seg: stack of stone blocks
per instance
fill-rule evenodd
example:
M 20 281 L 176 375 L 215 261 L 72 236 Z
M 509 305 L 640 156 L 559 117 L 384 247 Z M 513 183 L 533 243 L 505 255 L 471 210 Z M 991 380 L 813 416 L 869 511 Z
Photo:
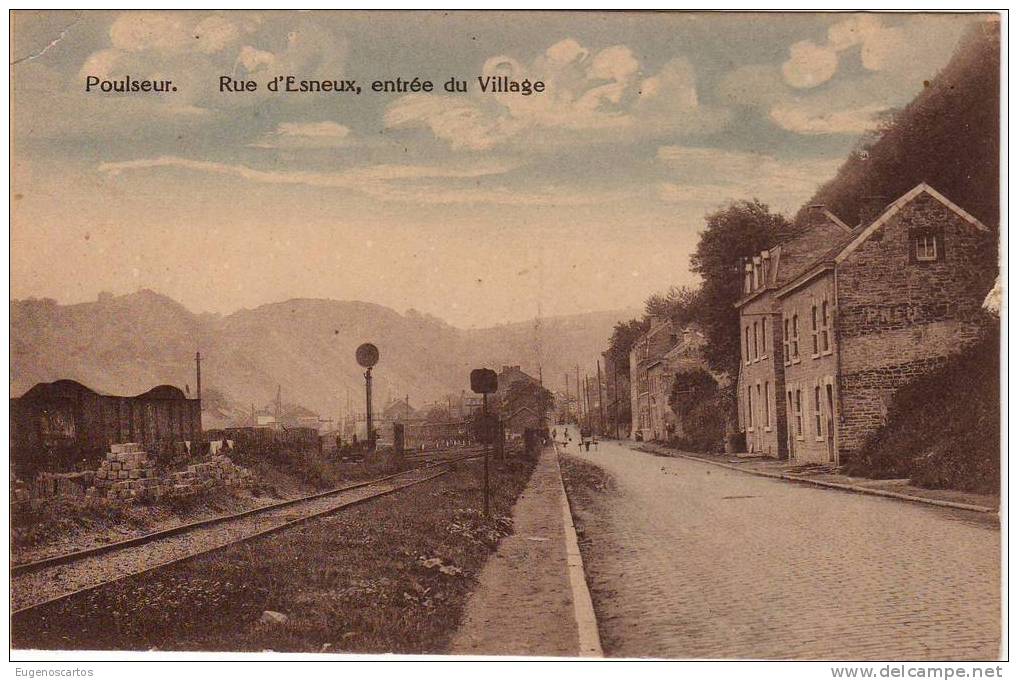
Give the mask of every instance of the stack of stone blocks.
M 140 443 L 112 444 L 97 471 L 70 473 L 40 473 L 32 484 L 15 478 L 12 482 L 12 503 L 32 503 L 55 497 L 82 498 L 88 503 L 103 500 L 120 503 L 143 499 L 155 501 L 166 498 L 191 496 L 221 485 L 232 487 L 249 486 L 255 482 L 255 475 L 248 469 L 235 465 L 226 454 L 218 454 L 205 461 L 188 465 L 186 469 L 159 475 L 155 463 Z

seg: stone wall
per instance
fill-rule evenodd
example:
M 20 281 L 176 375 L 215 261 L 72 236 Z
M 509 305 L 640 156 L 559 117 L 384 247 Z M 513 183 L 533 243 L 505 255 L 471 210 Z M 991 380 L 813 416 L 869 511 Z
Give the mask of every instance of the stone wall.
M 111 502 L 158 501 L 167 498 L 191 496 L 219 486 L 239 487 L 255 483 L 253 472 L 236 465 L 224 454 L 215 455 L 207 460 L 187 465 L 183 470 L 160 472 L 154 461 L 139 443 L 114 444 L 96 471 L 63 474 L 42 472 L 30 483 L 17 479 L 12 482 L 12 504 L 38 503 L 55 498 L 77 499 L 87 503 L 103 500 Z
M 865 443 L 865 437 L 883 424 L 891 394 L 907 381 L 931 370 L 980 336 L 986 326 L 981 304 L 992 285 L 998 269 L 992 259 L 993 236 L 972 225 L 929 194 L 921 193 L 892 217 L 837 266 L 838 290 L 837 337 L 840 341 L 842 416 L 838 445 L 842 464 Z M 938 236 L 938 260 L 924 263 L 915 259 L 915 234 L 928 233 Z

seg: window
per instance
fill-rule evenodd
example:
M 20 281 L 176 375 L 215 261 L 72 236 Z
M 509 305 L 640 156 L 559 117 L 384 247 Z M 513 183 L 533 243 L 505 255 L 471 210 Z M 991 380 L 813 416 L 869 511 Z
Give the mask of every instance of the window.
M 750 353 L 749 330 L 748 324 L 745 328 L 745 361 L 748 365 L 750 361 Z
M 819 322 L 818 307 L 814 301 L 811 308 L 811 326 L 812 346 L 813 350 L 812 355 L 814 357 L 818 356 L 820 351 L 819 348 Z
M 753 426 L 753 419 L 752 396 L 752 384 L 747 387 L 747 424 L 749 429 L 752 430 Z
M 937 235 L 928 233 L 917 235 L 915 239 L 916 260 L 923 262 L 936 261 L 938 257 Z
M 826 353 L 830 351 L 830 320 L 828 306 L 828 301 L 824 299 L 821 306 L 821 343 L 822 351 Z
M 797 437 L 802 438 L 803 434 L 802 393 L 801 389 L 796 389 L 795 394 L 795 403 L 796 431 Z
M 786 365 L 790 363 L 790 335 L 789 331 L 790 325 L 790 321 L 787 317 L 783 317 L 783 354 L 784 362 Z
M 799 359 L 799 334 L 798 315 L 793 313 L 792 322 L 792 335 L 791 340 L 793 361 Z
M 822 426 L 821 403 L 821 390 L 818 384 L 814 389 L 814 405 L 815 427 L 815 436 L 818 440 L 822 438 Z
M 761 321 L 761 356 L 766 358 L 767 354 L 767 319 L 765 316 Z
M 758 331 L 758 323 L 754 321 L 753 326 L 753 354 L 754 360 L 759 358 Z
M 764 424 L 767 429 L 770 429 L 771 425 L 770 406 L 770 390 L 769 381 L 764 383 L 764 396 L 765 418 Z

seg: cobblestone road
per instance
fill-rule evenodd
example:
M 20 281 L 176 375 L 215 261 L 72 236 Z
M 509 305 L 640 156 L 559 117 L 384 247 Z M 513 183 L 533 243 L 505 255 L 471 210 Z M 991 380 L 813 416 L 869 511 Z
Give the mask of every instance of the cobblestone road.
M 575 432 L 567 453 L 600 466 L 614 477 L 616 490 L 600 497 L 596 508 L 579 510 L 585 533 L 588 578 L 607 653 L 613 656 L 703 658 L 883 659 L 997 659 L 1000 655 L 1000 536 L 996 527 L 976 514 L 775 481 L 683 459 L 657 457 L 614 443 L 601 443 L 597 451 L 577 452 Z

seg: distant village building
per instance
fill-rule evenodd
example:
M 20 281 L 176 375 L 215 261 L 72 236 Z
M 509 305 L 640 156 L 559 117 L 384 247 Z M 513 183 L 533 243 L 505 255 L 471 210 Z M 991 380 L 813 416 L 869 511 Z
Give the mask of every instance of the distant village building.
M 632 427 L 631 404 L 630 373 L 625 371 L 624 367 L 619 367 L 612 359 L 610 353 L 602 353 L 604 360 L 604 374 L 606 407 L 606 420 L 608 424 L 609 435 L 615 436 L 616 430 L 616 418 L 618 422 L 618 435 L 622 438 L 628 438 Z
M 670 318 L 655 315 L 649 318 L 650 328 L 635 341 L 630 353 L 630 370 L 632 429 L 633 439 L 648 440 L 661 439 L 665 437 L 665 423 L 654 417 L 660 412 L 653 408 L 661 391 L 659 384 L 662 371 L 658 368 L 666 353 L 675 346 L 678 336 L 674 323 Z
M 650 329 L 636 340 L 630 354 L 630 381 L 632 420 L 632 437 L 644 440 L 667 440 L 682 434 L 682 425 L 669 403 L 676 373 L 696 369 L 708 369 L 702 353 L 705 337 L 697 325 L 682 327 L 669 318 L 658 316 L 650 316 Z
M 506 416 L 504 420 L 504 425 L 506 430 L 510 437 L 522 437 L 527 429 L 541 429 L 549 425 L 535 410 L 529 406 L 523 405 Z
M 405 422 L 423 420 L 424 414 L 420 413 L 415 409 L 405 400 L 391 400 L 384 408 L 382 414 L 383 420 L 390 423 L 398 421 Z
M 987 227 L 928 185 L 921 184 L 898 199 L 878 209 L 852 231 L 822 208 L 815 209 L 818 218 L 798 240 L 765 251 L 746 265 L 746 295 L 739 302 L 743 364 L 738 383 L 740 416 L 750 450 L 803 462 L 843 464 L 859 451 L 866 437 L 883 424 L 893 392 L 914 377 L 928 372 L 981 335 L 985 320 L 981 307 L 997 273 L 991 257 L 993 238 Z M 781 262 L 788 248 L 798 253 L 792 268 Z M 830 239 L 823 248 L 821 234 Z
M 498 394 L 500 395 L 505 393 L 511 385 L 520 382 L 528 382 L 534 385 L 540 385 L 540 381 L 532 376 L 521 370 L 520 365 L 503 365 L 501 371 L 497 373 L 498 383 Z

